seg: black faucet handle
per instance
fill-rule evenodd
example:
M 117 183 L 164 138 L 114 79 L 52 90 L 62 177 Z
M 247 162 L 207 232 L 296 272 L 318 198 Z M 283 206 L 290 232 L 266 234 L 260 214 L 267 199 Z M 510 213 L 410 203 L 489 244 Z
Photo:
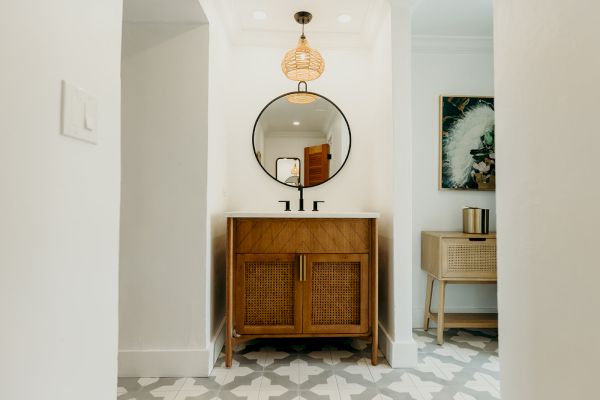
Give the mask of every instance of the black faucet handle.
M 290 201 L 288 200 L 281 200 L 283 201 L 279 201 L 277 202 L 284 203 L 285 203 L 285 211 L 291 211 L 290 205 Z
M 313 210 L 311 211 L 319 211 L 318 208 L 318 203 L 323 203 L 326 201 L 313 201 Z

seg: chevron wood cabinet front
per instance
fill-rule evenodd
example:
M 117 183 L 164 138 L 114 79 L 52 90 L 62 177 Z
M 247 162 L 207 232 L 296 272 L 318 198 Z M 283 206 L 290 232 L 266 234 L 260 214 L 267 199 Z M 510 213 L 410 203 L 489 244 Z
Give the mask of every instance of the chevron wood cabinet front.
M 377 363 L 377 218 L 266 218 L 228 217 L 227 223 L 226 320 L 226 366 L 231 367 L 234 344 L 256 338 L 309 337 L 364 337 L 372 340 L 372 364 Z

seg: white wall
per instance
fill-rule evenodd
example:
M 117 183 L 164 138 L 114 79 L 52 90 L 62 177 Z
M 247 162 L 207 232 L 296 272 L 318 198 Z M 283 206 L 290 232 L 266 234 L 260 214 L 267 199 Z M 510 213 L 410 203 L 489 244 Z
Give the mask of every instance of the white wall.
M 380 181 L 378 195 L 391 200 L 393 212 L 392 219 L 393 223 L 391 227 L 386 227 L 387 247 L 382 249 L 393 262 L 380 273 L 381 296 L 389 298 L 386 302 L 379 302 L 388 306 L 380 311 L 380 318 L 392 319 L 392 323 L 386 323 L 388 340 L 381 340 L 382 346 L 392 367 L 414 367 L 417 362 L 417 347 L 412 335 L 412 272 L 413 267 L 412 240 L 412 183 L 413 179 L 412 164 L 411 59 L 411 7 L 414 2 L 407 0 L 391 0 L 391 63 L 379 67 L 385 70 L 391 66 L 392 83 L 391 88 L 391 112 L 388 119 L 393 121 L 393 136 L 380 145 L 388 147 L 385 159 L 392 159 L 393 177 L 391 182 Z M 385 93 L 385 88 L 379 90 Z M 389 169 L 390 164 L 384 166 Z
M 294 158 L 298 158 L 302 161 L 300 166 L 302 179 L 304 180 L 304 150 L 306 147 L 318 145 L 326 143 L 326 139 L 323 137 L 321 132 L 290 132 L 292 133 L 283 132 L 284 136 L 279 136 L 280 132 L 272 132 L 265 136 L 263 158 L 265 162 L 265 167 L 274 177 L 276 168 L 276 159 L 281 157 Z M 321 137 L 313 137 L 317 135 L 321 135 Z M 304 134 L 312 136 L 303 136 Z
M 237 165 L 231 164 L 230 149 L 240 145 L 236 141 L 232 142 L 227 131 L 228 119 L 238 117 L 229 113 L 231 98 L 231 69 L 230 46 L 224 26 L 215 9 L 219 0 L 199 0 L 209 21 L 209 36 L 208 141 L 207 180 L 206 241 L 206 268 L 203 282 L 204 302 L 204 324 L 201 328 L 204 344 L 210 353 L 209 362 L 210 368 L 216 360 L 224 341 L 225 287 L 225 266 L 226 220 L 223 213 L 228 210 L 228 200 L 229 196 L 228 177 L 231 170 L 237 171 Z M 250 153 L 253 157 L 251 138 L 249 139 Z
M 123 117 L 123 179 L 120 268 L 120 339 L 119 376 L 162 376 L 195 375 L 206 373 L 206 365 L 210 356 L 205 339 L 205 271 L 206 265 L 208 109 L 208 26 L 155 23 L 142 24 L 125 24 L 125 46 L 135 50 L 124 56 L 122 69 Z M 137 46 L 142 39 L 145 45 Z
M 600 305 L 598 286 L 600 278 L 600 260 L 598 256 L 600 190 L 596 182 L 600 144 L 597 97 L 600 90 L 600 26 L 598 22 L 600 3 L 594 0 L 571 2 L 557 0 L 535 1 L 504 0 L 495 2 L 495 71 L 498 171 L 497 201 L 499 257 L 499 292 L 501 388 L 503 398 L 514 400 L 541 400 L 598 398 L 599 321 L 597 316 Z
M 0 331 L 0 375 L 2 379 L 2 397 L 8 399 L 78 399 L 103 400 L 116 398 L 119 205 L 120 159 L 120 58 L 122 1 L 116 0 L 95 1 L 87 0 L 25 1 L 5 0 L 0 3 L 0 47 L 3 51 L 0 66 L 0 181 L 3 187 L 0 199 L 0 313 L 3 322 Z M 98 144 L 94 145 L 60 136 L 61 83 L 63 79 L 81 87 L 98 99 Z
M 342 116 L 338 112 L 333 118 L 333 120 L 329 126 L 327 136 L 329 140 L 332 157 L 330 164 L 330 175 L 338 171 L 344 162 L 348 151 L 349 141 L 349 137 L 347 132 L 347 128 Z
M 228 122 L 228 158 L 233 161 L 228 177 L 228 205 L 231 210 L 279 210 L 281 206 L 276 200 L 289 199 L 296 208 L 298 195 L 296 189 L 286 187 L 272 180 L 259 166 L 252 151 L 252 128 L 259 113 L 268 102 L 283 93 L 295 90 L 296 85 L 284 76 L 280 68 L 283 51 L 279 48 L 255 47 L 231 47 L 231 60 L 245 60 L 245 63 L 231 62 L 233 70 L 229 80 L 231 94 L 227 104 Z M 367 60 L 368 49 L 335 49 L 319 48 L 318 43 L 312 44 L 321 51 L 327 63 L 326 71 L 319 80 L 309 83 L 309 90 L 322 94 L 334 101 L 347 116 L 352 132 L 352 149 L 347 166 L 328 184 L 305 190 L 306 201 L 325 200 L 323 210 L 369 210 L 373 208 L 372 193 L 364 190 L 374 172 L 371 168 L 371 149 L 374 141 L 382 135 L 380 121 L 374 116 L 364 112 L 371 95 L 371 82 L 357 81 L 352 85 L 346 84 L 357 76 L 362 76 L 368 69 L 371 61 Z M 365 97 L 357 96 L 356 92 L 363 93 Z
M 453 230 L 462 231 L 462 207 L 467 205 L 491 209 L 490 221 L 492 230 L 495 230 L 495 192 L 489 192 L 438 190 L 439 136 L 439 95 L 482 95 L 493 96 L 493 57 L 491 43 L 488 49 L 474 48 L 469 49 L 470 43 L 462 41 L 458 47 L 457 40 L 437 38 L 434 46 L 430 39 L 416 37 L 413 44 L 412 67 L 413 152 L 413 327 L 422 328 L 425 296 L 426 274 L 421 271 L 420 235 L 422 230 Z M 446 296 L 446 310 L 450 312 L 496 312 L 496 285 L 448 285 Z M 437 304 L 437 283 L 433 298 L 434 309 Z
M 390 360 L 395 353 L 394 365 L 412 365 L 416 360 L 416 350 L 410 329 L 412 321 L 411 263 L 406 263 L 407 277 L 393 271 L 396 267 L 392 237 L 392 221 L 394 214 L 394 164 L 396 155 L 393 146 L 392 113 L 390 20 L 387 19 L 370 48 L 334 48 L 320 47 L 317 41 L 310 42 L 325 58 L 327 65 L 325 72 L 317 81 L 309 82 L 309 90 L 322 94 L 336 103 L 348 118 L 352 135 L 352 147 L 347 164 L 333 180 L 324 185 L 307 189 L 304 194 L 307 205 L 313 200 L 326 200 L 321 209 L 333 211 L 379 211 L 382 215 L 380 222 L 380 268 L 381 272 L 380 321 L 385 330 L 383 349 Z M 232 166 L 228 174 L 228 209 L 233 210 L 278 210 L 282 208 L 277 200 L 292 199 L 292 207 L 297 208 L 298 190 L 282 186 L 265 174 L 256 161 L 252 149 L 252 128 L 258 114 L 269 101 L 281 94 L 296 89 L 294 83 L 286 79 L 279 68 L 283 53 L 280 48 L 253 47 L 231 47 L 231 73 L 229 77 L 230 96 L 227 105 L 228 119 L 228 157 Z M 403 74 L 397 80 L 409 90 L 402 91 L 410 96 L 410 74 Z M 407 34 L 409 46 L 398 50 L 400 57 L 410 57 L 410 23 Z M 400 118 L 408 117 L 409 124 L 406 132 L 410 133 L 410 110 L 405 109 L 400 112 Z M 396 346 L 398 332 L 402 332 L 403 345 Z M 410 9 L 406 8 L 401 11 L 410 22 Z M 409 249 L 412 230 L 406 228 Z M 397 286 L 398 282 L 408 282 L 404 285 Z

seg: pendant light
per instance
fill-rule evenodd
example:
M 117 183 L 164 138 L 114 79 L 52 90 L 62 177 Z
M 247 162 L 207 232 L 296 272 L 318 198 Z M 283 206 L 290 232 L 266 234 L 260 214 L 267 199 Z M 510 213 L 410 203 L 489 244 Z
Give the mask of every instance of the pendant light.
M 304 33 L 304 25 L 309 23 L 312 18 L 312 14 L 305 11 L 301 11 L 294 15 L 295 21 L 302 25 L 302 32 L 297 47 L 288 51 L 285 55 L 281 65 L 284 75 L 291 80 L 300 81 L 309 81 L 314 80 L 320 77 L 324 70 L 325 65 L 321 54 L 316 50 L 310 47 Z
M 294 162 L 294 164 L 291 169 L 291 175 L 294 176 L 299 176 L 299 169 L 297 163 L 298 162 Z

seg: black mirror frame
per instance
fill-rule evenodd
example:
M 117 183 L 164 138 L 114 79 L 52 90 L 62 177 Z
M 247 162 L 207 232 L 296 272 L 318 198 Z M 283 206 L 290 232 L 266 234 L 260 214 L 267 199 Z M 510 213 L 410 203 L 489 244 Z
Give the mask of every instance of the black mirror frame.
M 253 126 L 252 141 L 252 147 L 255 158 L 261 168 L 270 178 L 283 185 L 291 188 L 298 189 L 299 186 L 290 185 L 278 180 L 267 171 L 258 158 L 257 154 L 257 150 L 255 146 L 255 138 L 256 128 L 260 118 L 265 111 L 271 104 L 280 99 L 287 96 L 299 93 L 313 95 L 322 98 L 334 106 L 341 114 L 347 126 L 349 138 L 348 150 L 345 158 L 339 169 L 330 177 L 322 182 L 315 185 L 307 186 L 299 185 L 305 189 L 318 186 L 328 182 L 332 179 L 343 169 L 349 158 L 352 146 L 352 138 L 350 125 L 345 115 L 339 107 L 332 101 L 328 98 L 318 93 L 305 91 L 295 91 L 283 94 L 270 101 L 260 112 Z

